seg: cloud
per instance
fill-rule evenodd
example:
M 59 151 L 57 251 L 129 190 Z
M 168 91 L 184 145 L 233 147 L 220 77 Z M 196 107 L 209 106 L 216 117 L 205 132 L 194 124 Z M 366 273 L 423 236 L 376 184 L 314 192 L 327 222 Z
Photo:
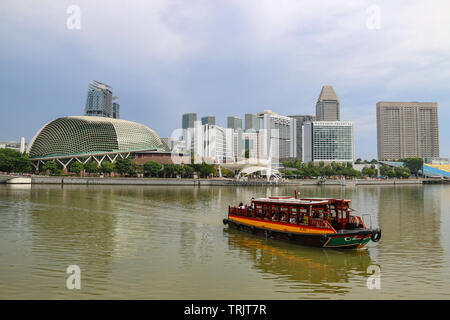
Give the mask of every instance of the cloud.
M 1 78 L 3 100 L 17 110 L 27 111 L 27 105 L 42 104 L 41 118 L 33 116 L 28 127 L 35 128 L 50 117 L 82 109 L 87 83 L 94 78 L 110 83 L 120 94 L 122 101 L 122 115 L 136 121 L 142 121 L 162 135 L 167 135 L 180 124 L 181 112 L 216 115 L 217 122 L 224 125 L 226 117 L 269 108 L 281 114 L 312 113 L 322 85 L 333 85 L 341 101 L 343 118 L 355 121 L 355 134 L 368 137 L 376 146 L 375 103 L 381 100 L 398 100 L 437 101 L 441 109 L 447 107 L 450 100 L 447 87 L 450 80 L 450 21 L 447 17 L 450 7 L 448 0 L 422 1 L 369 1 L 225 0 L 209 1 L 205 0 L 99 1 L 22 1 L 2 1 L 0 5 L 0 35 L 2 42 L 0 57 L 5 63 Z M 67 7 L 74 4 L 81 8 L 81 30 L 67 30 Z M 378 6 L 380 14 L 380 29 L 367 28 L 370 6 Z M 0 134 L 19 136 L 23 134 L 4 121 L 9 111 L 2 108 L 1 124 L 9 131 Z M 12 92 L 22 85 L 28 86 L 30 94 L 16 98 Z M 65 96 L 80 96 L 78 101 L 69 100 Z M 66 109 L 60 109 L 63 100 Z M 449 115 L 442 109 L 441 115 Z M 44 120 L 45 109 L 48 115 Z

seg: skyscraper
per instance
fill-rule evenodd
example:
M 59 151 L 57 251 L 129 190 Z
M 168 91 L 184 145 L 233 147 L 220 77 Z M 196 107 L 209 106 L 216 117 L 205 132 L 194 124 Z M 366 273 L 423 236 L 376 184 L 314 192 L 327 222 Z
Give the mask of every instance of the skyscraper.
M 257 131 L 260 129 L 260 121 L 256 114 L 245 114 L 245 129 L 246 131 L 250 130 Z
M 242 131 L 242 120 L 240 117 L 230 116 L 227 119 L 227 128 L 231 128 L 236 131 L 237 130 L 241 129 Z
M 195 121 L 197 121 L 197 114 L 195 113 L 187 113 L 182 115 L 182 129 L 194 128 Z
M 354 158 L 354 148 L 353 127 L 353 123 L 349 121 L 312 121 L 310 122 L 305 122 L 303 126 L 303 162 L 316 161 L 314 162 L 322 161 L 353 162 Z
M 116 119 L 120 119 L 120 108 L 119 97 L 114 95 L 112 105 L 113 109 L 113 113 L 112 117 Z
M 214 125 L 216 124 L 215 121 L 215 117 L 213 116 L 206 116 L 201 118 L 202 125 L 206 125 L 206 124 L 210 125 Z
M 276 168 L 280 166 L 280 162 L 285 159 L 295 158 L 297 153 L 296 148 L 297 144 L 296 139 L 296 120 L 289 117 L 279 115 L 270 110 L 266 110 L 257 114 L 260 119 L 262 119 L 261 138 L 261 154 L 272 158 L 272 166 Z
M 376 104 L 377 114 L 377 136 L 378 160 L 396 160 L 409 157 L 430 158 L 439 158 L 439 139 L 438 116 L 438 104 L 433 102 L 379 102 Z
M 288 117 L 295 119 L 297 123 L 296 124 L 296 137 L 297 149 L 296 158 L 302 160 L 303 156 L 303 149 L 302 145 L 303 137 L 303 128 L 302 128 L 304 123 L 310 121 L 315 121 L 316 117 L 312 115 L 293 115 Z
M 88 90 L 85 108 L 85 115 L 88 116 L 113 117 L 113 102 L 112 88 L 109 86 L 94 79 L 88 86 Z
M 340 104 L 336 94 L 332 86 L 323 86 L 320 95 L 316 104 L 316 121 L 340 121 Z

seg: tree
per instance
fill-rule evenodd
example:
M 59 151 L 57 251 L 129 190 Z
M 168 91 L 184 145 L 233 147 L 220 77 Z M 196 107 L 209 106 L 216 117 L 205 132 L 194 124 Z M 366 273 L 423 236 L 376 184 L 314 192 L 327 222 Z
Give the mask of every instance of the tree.
M 361 164 L 362 163 L 362 159 L 360 158 L 359 158 L 355 160 L 355 164 Z
M 361 171 L 362 175 L 372 177 L 376 177 L 378 173 L 377 170 L 374 165 L 371 165 L 371 167 L 364 167 Z
M 200 175 L 203 177 L 207 177 L 216 172 L 215 166 L 213 165 L 208 164 L 204 162 L 202 162 L 199 169 Z
M 84 169 L 84 167 L 83 163 L 76 161 L 74 161 L 70 167 L 70 172 L 78 174 Z
M 131 175 L 134 174 L 134 169 L 132 165 L 132 163 L 130 159 L 117 159 L 115 163 L 115 172 L 116 172 L 120 174 L 127 174 Z
M 97 162 L 93 160 L 92 160 L 88 162 L 84 165 L 84 167 L 85 171 L 89 173 L 97 173 L 99 170 Z
M 156 177 L 160 173 L 162 169 L 162 165 L 154 161 L 146 161 L 143 166 L 145 174 L 150 176 L 152 177 Z
M 409 158 L 403 159 L 401 160 L 406 168 L 408 168 L 411 173 L 416 175 L 417 176 L 418 175 L 418 171 L 422 169 L 423 165 L 423 159 L 419 158 L 415 157 L 417 158 Z
M 178 175 L 183 176 L 184 176 L 184 175 L 186 171 L 186 169 L 184 165 L 182 164 L 178 165 L 175 165 L 175 170 Z
M 164 177 L 173 177 L 176 171 L 176 166 L 173 164 L 165 164 L 163 168 Z
M 6 149 L 0 149 L 0 171 L 11 172 L 26 172 L 30 171 L 31 166 L 31 162 L 27 154 L 22 154 L 16 150 Z
M 380 168 L 380 173 L 382 176 L 393 177 L 395 176 L 394 170 L 389 166 L 385 165 L 382 165 Z
M 52 175 L 59 175 L 62 171 L 58 166 L 58 164 L 54 161 L 46 161 L 42 167 L 41 170 L 45 172 L 49 172 Z
M 408 178 L 410 175 L 409 169 L 404 167 L 395 167 L 394 172 L 395 177 L 400 178 Z
M 115 168 L 114 164 L 108 161 L 104 161 L 101 166 L 100 169 L 101 172 L 105 174 L 112 174 L 110 173 L 114 172 L 114 168 Z

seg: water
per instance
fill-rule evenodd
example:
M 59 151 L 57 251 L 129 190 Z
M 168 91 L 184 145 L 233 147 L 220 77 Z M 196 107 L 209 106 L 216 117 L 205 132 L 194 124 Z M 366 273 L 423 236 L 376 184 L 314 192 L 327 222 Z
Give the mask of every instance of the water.
M 450 185 L 408 186 L 362 186 L 354 187 L 328 186 L 298 187 L 301 196 L 345 197 L 352 200 L 352 207 L 362 214 L 369 214 L 373 225 L 380 225 L 383 233 L 381 242 L 369 244 L 366 249 L 350 251 L 344 250 L 312 248 L 264 238 L 230 229 L 222 224 L 228 205 L 248 201 L 252 196 L 277 195 L 293 195 L 294 187 L 227 187 L 85 186 L 4 186 L 0 187 L 0 299 L 450 299 Z M 69 290 L 66 286 L 67 275 L 66 270 L 69 265 L 79 265 L 81 272 L 81 290 Z M 380 266 L 380 289 L 369 290 L 366 283 L 370 274 L 366 271 L 370 265 Z

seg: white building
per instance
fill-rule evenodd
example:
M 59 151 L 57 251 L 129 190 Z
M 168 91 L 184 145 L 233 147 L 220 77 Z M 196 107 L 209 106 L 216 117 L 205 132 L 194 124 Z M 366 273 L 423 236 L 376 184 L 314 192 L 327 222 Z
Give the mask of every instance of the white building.
M 304 123 L 303 128 L 303 156 L 302 161 L 307 162 L 312 161 L 317 162 L 321 161 L 338 162 L 354 162 L 354 145 L 353 122 L 347 121 L 312 121 Z
M 297 148 L 296 139 L 296 120 L 289 117 L 278 115 L 270 110 L 266 110 L 257 114 L 262 121 L 262 129 L 260 130 L 261 142 L 260 154 L 263 156 L 267 156 L 271 159 L 273 167 L 278 167 L 283 159 L 295 158 L 297 153 L 296 146 Z
M 195 121 L 193 128 L 182 129 L 182 136 L 176 144 L 176 152 L 185 153 L 189 153 L 193 152 L 194 158 L 194 162 L 198 163 L 203 161 L 212 164 L 217 164 L 234 161 L 233 157 L 234 153 L 233 129 L 220 127 L 220 126 L 208 124 L 202 125 L 200 121 Z

